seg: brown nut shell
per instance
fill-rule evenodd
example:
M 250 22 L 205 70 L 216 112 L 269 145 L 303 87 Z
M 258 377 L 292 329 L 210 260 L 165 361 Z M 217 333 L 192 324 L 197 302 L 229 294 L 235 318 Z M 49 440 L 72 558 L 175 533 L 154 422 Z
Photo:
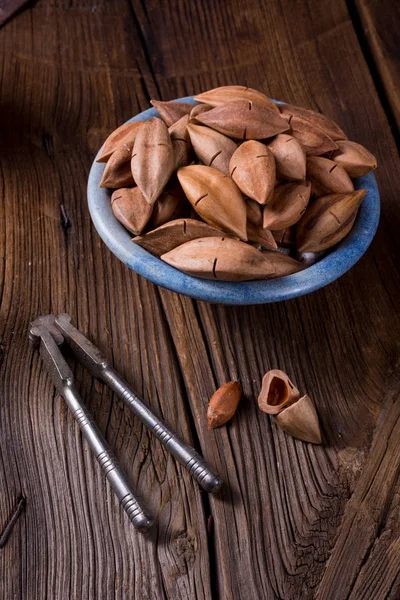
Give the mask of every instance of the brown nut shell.
M 178 179 L 190 203 L 204 221 L 242 239 L 247 241 L 246 222 L 246 205 L 239 189 L 233 181 L 216 169 L 202 165 L 189 165 L 178 170 Z
M 307 179 L 312 183 L 312 192 L 318 196 L 337 193 L 349 193 L 354 190 L 354 186 L 349 176 L 343 168 L 335 162 L 326 158 L 318 156 L 312 156 L 307 158 Z
M 157 199 L 160 195 L 174 170 L 175 162 L 174 152 L 167 126 L 160 118 L 152 118 L 145 122 L 138 132 L 136 137 L 131 160 L 131 168 L 134 179 L 149 204 L 154 204 Z
M 263 228 L 263 223 L 262 206 L 257 202 L 248 198 L 246 199 L 247 219 L 247 233 L 248 241 L 265 247 L 271 249 L 277 249 L 277 244 L 271 232 Z
M 111 205 L 113 213 L 118 220 L 134 235 L 138 235 L 142 233 L 149 221 L 153 211 L 153 207 L 147 203 L 138 187 L 124 188 L 115 190 L 111 197 Z
M 193 148 L 195 153 L 201 162 L 220 171 L 225 175 L 229 176 L 229 162 L 233 154 L 237 148 L 237 144 L 232 140 L 226 136 L 208 127 L 203 126 L 190 123 L 188 126 L 188 131 Z
M 277 414 L 287 406 L 298 400 L 300 398 L 300 394 L 298 390 L 291 381 L 288 375 L 284 372 L 280 370 L 275 369 L 267 372 L 263 377 L 261 390 L 258 399 L 259 408 L 268 414 Z
M 115 189 L 132 186 L 134 185 L 134 181 L 131 170 L 130 161 L 130 156 L 131 154 L 130 149 L 122 145 L 112 153 L 105 166 L 102 178 L 99 187 Z
M 290 125 L 278 114 L 272 109 L 254 102 L 250 102 L 241 100 L 226 103 L 210 110 L 197 116 L 197 120 L 202 124 L 217 130 L 227 136 L 235 139 L 242 140 L 261 139 L 268 138 L 288 130 Z
M 316 444 L 321 444 L 321 435 L 318 417 L 316 410 L 310 398 L 306 394 L 296 402 L 287 407 L 274 417 L 277 425 L 291 436 L 303 441 Z
M 209 237 L 192 240 L 161 256 L 162 260 L 174 267 L 191 275 L 205 279 L 224 281 L 244 281 L 268 278 L 277 274 L 276 264 L 266 258 L 262 252 L 250 245 L 233 238 L 225 237 Z M 279 254 L 274 252 L 270 253 Z
M 296 240 L 298 252 L 318 252 L 328 249 L 343 239 L 349 232 L 354 223 L 358 209 L 366 194 L 366 190 L 358 190 L 353 192 L 345 194 L 333 194 L 318 198 L 311 203 L 297 226 Z
M 143 122 L 143 121 L 124 123 L 110 134 L 104 143 L 97 159 L 97 162 L 107 162 L 108 160 L 115 150 L 123 146 L 130 151 L 132 151 L 136 135 Z
M 185 115 L 175 123 L 169 127 L 168 131 L 170 135 L 174 153 L 174 171 L 181 167 L 189 164 L 193 158 L 193 154 L 191 142 L 188 130 L 189 115 Z
M 241 388 L 238 382 L 232 381 L 220 387 L 212 396 L 209 402 L 207 413 L 207 421 L 209 430 L 222 426 L 232 418 L 235 413 L 241 398 Z
M 303 117 L 299 115 L 293 115 L 283 114 L 282 117 L 288 119 L 288 123 L 290 127 L 290 134 L 297 139 L 305 151 L 307 156 L 312 156 L 324 154 L 337 149 L 338 147 L 336 143 L 326 132 L 316 125 Z
M 199 115 L 212 109 L 213 107 L 207 104 L 198 104 L 193 107 L 190 113 L 189 118 L 189 122 L 192 123 L 198 124 L 197 117 Z
M 292 136 L 284 133 L 277 135 L 267 146 L 269 150 L 273 153 L 275 160 L 277 177 L 287 180 L 297 180 L 301 181 L 305 179 L 306 173 L 306 154 L 299 141 Z
M 151 103 L 157 111 L 162 119 L 166 123 L 167 127 L 169 127 L 178 121 L 184 116 L 190 113 L 193 105 L 189 103 L 185 103 L 177 101 L 161 101 L 151 100 Z
M 358 143 L 346 140 L 346 141 L 337 141 L 338 149 L 331 154 L 331 159 L 345 169 L 348 175 L 352 178 L 364 176 L 376 168 L 377 164 L 375 156 L 370 153 L 365 147 Z
M 221 237 L 221 231 L 199 220 L 190 218 L 183 218 L 170 221 L 159 227 L 143 235 L 135 237 L 132 241 L 141 246 L 156 256 L 160 256 L 189 241 L 200 238 L 213 236 L 217 237 Z
M 271 231 L 276 242 L 281 246 L 285 248 L 290 248 L 296 244 L 296 229 L 294 225 L 290 227 L 282 230 L 273 230 Z
M 224 86 L 212 89 L 195 96 L 196 101 L 205 103 L 213 107 L 216 107 L 234 101 L 249 101 L 257 103 L 272 110 L 278 114 L 280 113 L 279 109 L 275 103 L 263 93 L 257 90 L 243 86 L 232 85 L 230 86 Z
M 274 271 L 268 278 L 273 278 L 282 277 L 296 273 L 304 269 L 305 267 L 304 265 L 289 256 L 284 252 L 271 250 L 262 248 L 260 251 L 263 255 L 268 261 L 270 269 Z
M 168 222 L 179 218 L 189 216 L 190 206 L 179 183 L 174 177 L 167 185 L 153 206 L 153 212 L 148 225 L 149 230 L 158 228 Z
M 347 139 L 347 137 L 343 130 L 337 125 L 337 123 L 330 119 L 325 115 L 315 111 L 292 105 L 286 104 L 280 104 L 279 106 L 282 116 L 285 118 L 292 116 L 296 116 L 301 117 L 320 129 L 334 141 Z
M 254 140 L 250 140 L 245 142 L 239 146 L 230 159 L 229 167 L 230 175 L 243 193 L 260 204 L 265 205 L 272 197 L 276 180 L 275 160 L 271 151 L 263 144 Z
M 311 185 L 308 181 L 301 183 L 291 183 L 283 184 L 275 188 L 272 199 L 263 209 L 263 227 L 270 230 L 279 230 L 286 229 L 298 222 L 306 210 L 310 198 L 311 190 Z

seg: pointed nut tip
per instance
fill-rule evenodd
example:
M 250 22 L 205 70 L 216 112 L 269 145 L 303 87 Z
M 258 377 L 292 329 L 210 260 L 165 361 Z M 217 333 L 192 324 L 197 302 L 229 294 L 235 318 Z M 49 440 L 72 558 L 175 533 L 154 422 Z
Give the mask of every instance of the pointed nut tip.
M 321 435 L 318 415 L 312 401 L 308 395 L 304 395 L 294 403 L 288 406 L 278 414 L 274 416 L 276 424 L 284 431 L 295 438 L 305 442 L 317 444 L 321 444 Z

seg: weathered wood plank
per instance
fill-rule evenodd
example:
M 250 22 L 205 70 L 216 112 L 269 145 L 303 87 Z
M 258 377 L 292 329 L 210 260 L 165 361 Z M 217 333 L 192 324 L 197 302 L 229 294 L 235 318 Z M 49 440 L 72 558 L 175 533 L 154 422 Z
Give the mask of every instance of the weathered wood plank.
M 400 524 L 399 500 L 400 484 L 399 477 L 400 455 L 400 375 L 398 371 L 392 379 L 387 393 L 379 423 L 374 434 L 374 439 L 369 456 L 352 496 L 347 504 L 340 531 L 318 591 L 317 598 L 323 599 L 332 597 L 382 600 L 388 597 L 393 587 L 399 590 L 400 566 Z
M 400 39 L 399 35 L 400 7 L 398 3 L 387 0 L 354 0 L 353 7 L 353 15 L 357 22 L 358 32 L 368 59 L 375 70 L 376 80 L 379 90 L 382 94 L 393 119 L 398 135 L 400 131 L 400 102 L 398 92 L 400 84 Z
M 117 123 L 145 106 L 140 85 L 146 76 L 140 44 L 132 50 L 129 39 L 138 39 L 129 12 L 106 8 L 55 6 L 38 3 L 34 10 L 20 15 L 1 31 L 0 42 L 3 48 L 1 129 L 7 150 L 1 161 L 2 196 L 0 225 L 0 337 L 3 347 L 1 390 L 1 470 L 0 527 L 4 525 L 20 492 L 28 503 L 6 546 L 0 552 L 0 596 L 6 598 L 125 598 L 130 594 L 138 598 L 210 598 L 208 543 L 202 494 L 194 482 L 113 396 L 79 367 L 75 367 L 79 388 L 101 429 L 157 519 L 157 527 L 147 536 L 137 535 L 121 509 L 61 399 L 57 396 L 40 360 L 27 345 L 28 322 L 39 313 L 69 311 L 75 323 L 104 350 L 131 384 L 187 440 L 193 442 L 179 370 L 156 288 L 131 273 L 107 251 L 90 224 L 85 198 L 86 179 L 92 158 L 91 149 Z M 63 204 L 70 228 L 62 227 L 59 205 Z M 122 55 L 112 58 L 111 48 L 123 45 Z
M 201 444 L 209 460 L 217 465 L 220 473 L 225 477 L 227 485 L 219 498 L 209 498 L 214 518 L 220 597 L 229 598 L 249 597 L 282 598 L 310 597 L 322 574 L 323 563 L 328 557 L 345 493 L 335 467 L 336 458 L 331 450 L 303 444 L 288 437 L 260 412 L 255 401 L 262 372 L 267 369 L 267 357 L 259 357 L 260 346 L 251 339 L 255 334 L 262 339 L 271 307 L 247 309 L 225 309 L 199 303 L 199 317 L 192 302 L 163 290 L 162 295 L 174 342 L 177 349 Z M 243 387 L 244 397 L 236 417 L 227 427 L 212 431 L 206 430 L 206 410 L 208 398 L 214 388 L 231 379 L 239 379 Z M 259 321 L 257 335 L 251 325 L 257 313 Z M 227 544 L 234 545 L 227 556 Z M 220 356 L 227 356 L 223 364 Z
M 10 598 L 174 598 L 244 598 L 311 598 L 330 572 L 323 573 L 347 502 L 365 462 L 367 478 L 373 455 L 367 459 L 388 376 L 399 356 L 397 301 L 400 285 L 396 262 L 400 213 L 397 198 L 398 154 L 344 2 L 291 2 L 290 10 L 279 2 L 186 3 L 166 2 L 38 2 L 1 29 L 0 128 L 7 150 L 0 155 L 0 186 L 4 202 L 0 204 L 0 335 L 1 351 L 0 491 L 0 528 L 5 523 L 21 493 L 28 503 L 0 557 L 0 596 Z M 233 308 L 197 303 L 156 288 L 128 270 L 106 250 L 90 223 L 85 198 L 86 178 L 94 152 L 111 129 L 148 105 L 149 97 L 173 98 L 227 83 L 246 83 L 278 98 L 323 110 L 338 120 L 351 136 L 378 154 L 378 175 L 383 201 L 383 217 L 376 240 L 365 258 L 338 282 L 306 298 L 272 306 Z M 48 311 L 70 311 L 76 324 L 104 350 L 135 389 L 189 441 L 195 442 L 227 481 L 223 493 L 209 500 L 109 391 L 74 366 L 80 389 L 103 432 L 158 519 L 158 525 L 147 538 L 138 536 L 124 517 L 64 405 L 25 342 L 29 320 Z M 256 397 L 263 372 L 272 367 L 283 367 L 315 400 L 323 428 L 324 447 L 316 448 L 288 438 L 257 410 Z M 382 589 L 396 597 L 395 493 L 381 534 L 355 583 L 351 565 L 342 566 L 341 589 L 351 588 L 358 599 L 378 571 Z M 245 396 L 236 418 L 225 428 L 209 433 L 205 425 L 205 406 L 215 387 L 234 377 L 241 380 Z M 359 539 L 353 535 L 347 543 L 358 548 Z M 383 556 L 389 557 L 390 568 L 384 573 Z
M 2 0 L 0 7 L 0 26 L 2 25 L 16 13 L 26 4 L 27 4 L 28 0 Z
M 221 456 L 221 472 L 235 473 L 238 483 L 231 477 L 230 487 L 245 505 L 250 525 L 219 509 L 218 502 L 211 499 L 216 531 L 216 555 L 220 595 L 226 597 L 251 597 L 261 589 L 266 597 L 313 597 L 334 540 L 347 494 L 352 490 L 369 447 L 369 438 L 379 411 L 388 371 L 398 355 L 398 344 L 385 344 L 399 321 L 393 310 L 391 285 L 400 284 L 391 257 L 396 255 L 396 242 L 391 243 L 388 228 L 396 235 L 399 217 L 392 183 L 382 175 L 384 221 L 372 252 L 339 282 L 309 297 L 278 306 L 239 309 L 199 305 L 198 312 L 191 307 L 190 301 L 178 300 L 171 294 L 162 292 L 165 309 L 184 374 L 194 414 L 199 420 L 198 435 L 207 452 Z M 196 4 L 185 16 L 172 10 L 159 11 L 151 2 L 144 11 L 142 4 L 133 2 L 163 99 L 196 92 L 207 87 L 228 83 L 246 83 L 276 97 L 318 108 L 337 119 L 353 137 L 377 152 L 388 175 L 397 153 L 344 3 L 317 3 L 307 12 L 297 3 L 290 14 L 275 3 L 268 4 L 268 19 L 262 6 L 243 11 L 241 3 L 232 3 L 219 13 L 217 6 L 211 8 L 214 18 L 209 19 L 209 5 Z M 293 453 L 286 454 L 283 440 L 271 441 L 271 430 L 253 406 L 263 372 L 272 367 L 284 368 L 316 400 L 326 441 L 335 451 L 324 454 L 319 463 L 305 451 L 313 469 L 307 472 Z M 224 439 L 222 454 L 204 431 L 206 401 L 213 388 L 232 378 L 240 378 L 250 404 L 228 429 L 228 440 L 223 432 L 212 434 Z M 305 527 L 301 488 L 311 489 L 314 478 L 319 482 L 311 505 L 316 508 L 318 532 L 310 524 L 305 533 L 307 551 L 302 550 L 303 539 L 291 533 Z M 192 69 L 182 78 L 184 36 L 178 34 L 189 30 L 195 21 L 200 32 L 184 54 Z M 239 522 L 236 538 L 241 555 L 232 554 L 228 563 L 225 550 L 232 537 L 230 522 Z M 275 500 L 282 509 L 277 520 L 260 518 L 264 503 L 269 507 Z M 175 35 L 153 38 L 170 13 Z M 286 467 L 282 483 L 274 467 L 278 456 Z M 204 44 L 205 30 L 218 48 L 218 61 L 213 56 L 214 45 Z M 291 494 L 283 495 L 281 485 L 287 486 L 293 472 Z M 259 489 L 247 491 L 246 485 L 257 479 Z M 384 291 L 385 299 L 370 292 L 375 286 Z M 340 488 L 337 499 L 330 487 L 334 481 Z M 277 77 L 276 60 L 285 66 Z M 321 499 L 329 497 L 327 513 Z M 236 502 L 232 509 L 237 512 L 242 503 Z M 267 445 L 266 459 L 260 445 Z M 230 43 L 245 38 L 246 44 Z M 249 545 L 241 540 L 255 538 Z M 202 367 L 201 376 L 192 372 Z M 189 352 L 195 346 L 196 358 Z M 379 328 L 386 322 L 386 333 Z M 256 455 L 256 469 L 251 463 Z M 236 426 L 241 433 L 236 439 Z M 270 50 L 279 46 L 279 53 Z M 382 137 L 380 127 L 387 132 Z

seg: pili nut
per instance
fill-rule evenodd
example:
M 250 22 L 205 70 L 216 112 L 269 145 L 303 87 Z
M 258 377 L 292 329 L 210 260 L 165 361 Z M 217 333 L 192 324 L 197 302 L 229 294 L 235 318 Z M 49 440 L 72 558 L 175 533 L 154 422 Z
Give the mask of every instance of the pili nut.
M 131 153 L 130 149 L 122 145 L 113 152 L 105 166 L 102 178 L 99 187 L 104 188 L 119 188 L 133 186 L 134 184 L 134 180 L 132 175 L 130 161 Z
M 198 104 L 193 107 L 190 113 L 189 118 L 189 122 L 198 123 L 196 117 L 201 114 L 210 110 L 213 107 L 207 104 Z
M 204 165 L 211 166 L 220 171 L 225 175 L 229 175 L 229 162 L 233 153 L 237 148 L 237 144 L 232 140 L 226 136 L 210 128 L 191 123 L 187 126 L 194 152 Z
M 152 118 L 145 122 L 138 132 L 136 137 L 131 160 L 131 170 L 136 183 L 141 190 L 146 200 L 149 204 L 153 204 L 162 192 L 174 169 L 175 162 L 174 153 L 169 133 L 166 125 L 160 118 Z
M 261 390 L 258 399 L 259 408 L 263 411 L 269 414 L 277 414 L 287 406 L 298 400 L 300 398 L 300 394 L 298 390 L 291 381 L 288 375 L 284 372 L 280 370 L 275 369 L 267 372 L 263 377 Z
M 230 175 L 242 192 L 250 198 L 263 205 L 267 203 L 272 197 L 276 179 L 275 160 L 271 151 L 263 144 L 257 141 L 251 140 L 240 145 L 231 157 L 229 165 Z
M 189 216 L 190 206 L 178 181 L 169 183 L 168 183 L 168 184 L 153 206 L 153 212 L 148 225 L 148 229 L 155 229 L 169 221 L 178 219 L 180 217 L 184 217 Z
M 147 203 L 138 187 L 116 189 L 111 196 L 111 205 L 114 216 L 134 235 L 139 235 L 144 230 L 152 215 L 153 207 Z
M 269 267 L 273 273 L 269 277 L 269 279 L 291 275 L 303 270 L 306 266 L 282 252 L 268 249 L 261 249 L 260 251 L 268 261 Z
M 274 155 L 276 166 L 277 177 L 284 179 L 295 180 L 304 180 L 306 175 L 306 157 L 305 152 L 297 139 L 287 134 L 279 134 L 268 144 L 268 148 Z
M 299 115 L 292 115 L 284 114 L 281 116 L 288 118 L 288 123 L 291 129 L 290 134 L 297 139 L 305 151 L 307 156 L 320 155 L 337 149 L 338 147 L 335 141 L 319 127 L 304 117 Z
M 121 146 L 124 145 L 132 150 L 137 132 L 142 125 L 144 121 L 137 121 L 135 122 L 125 123 L 111 133 L 104 143 L 97 159 L 97 162 L 107 162 L 107 161 L 115 150 Z
M 346 140 L 346 141 L 337 141 L 338 150 L 334 151 L 331 156 L 332 160 L 344 168 L 348 175 L 352 178 L 360 177 L 365 175 L 376 168 L 377 164 L 376 159 L 365 147 L 358 143 Z
M 248 241 L 255 244 L 260 245 L 266 248 L 276 250 L 277 248 L 277 244 L 271 232 L 267 230 L 262 228 L 262 226 L 256 227 L 250 222 L 248 222 L 247 231 Z
M 241 281 L 261 279 L 265 279 L 276 275 L 276 265 L 267 259 L 262 252 L 250 245 L 233 238 L 225 237 L 204 237 L 187 242 L 160 257 L 163 260 L 172 266 L 189 274 L 200 278 L 223 281 Z
M 262 223 L 263 219 L 262 212 L 262 206 L 257 202 L 248 198 L 246 199 L 247 219 L 247 233 L 248 241 L 272 249 L 277 249 L 277 244 L 271 232 L 264 229 Z
M 366 194 L 366 190 L 359 190 L 344 194 L 334 194 L 321 197 L 315 200 L 310 204 L 302 218 L 297 225 L 297 232 L 296 236 L 297 248 L 299 252 L 318 252 L 328 249 L 343 239 L 349 232 L 354 223 L 357 212 L 360 205 Z
M 178 170 L 178 179 L 190 203 L 204 221 L 246 241 L 247 240 L 246 225 L 247 218 L 245 201 L 236 185 L 231 179 L 212 167 L 201 165 L 189 165 Z
M 318 156 L 307 157 L 307 179 L 312 183 L 312 192 L 318 196 L 337 193 L 348 193 L 354 191 L 354 186 L 349 176 L 344 169 L 338 164 L 330 159 Z
M 210 399 L 207 412 L 208 429 L 213 429 L 221 426 L 228 422 L 232 418 L 235 413 L 241 398 L 241 388 L 238 382 L 232 381 L 217 389 Z
M 211 110 L 197 116 L 197 120 L 202 124 L 212 128 L 230 137 L 241 140 L 262 139 L 271 137 L 289 129 L 288 123 L 278 114 L 270 108 L 251 101 L 240 100 L 222 104 Z
M 307 120 L 314 125 L 318 127 L 323 131 L 334 141 L 347 139 L 347 137 L 343 130 L 337 125 L 337 123 L 330 119 L 325 115 L 315 111 L 292 105 L 286 104 L 280 104 L 279 107 L 283 118 L 289 118 L 294 115 L 299 116 Z
M 161 101 L 151 100 L 151 103 L 157 111 L 162 119 L 166 124 L 169 127 L 175 123 L 179 120 L 184 116 L 189 114 L 192 109 L 192 104 L 174 101 Z
M 175 123 L 169 127 L 168 132 L 169 132 L 174 152 L 174 170 L 187 165 L 191 162 L 193 154 L 189 133 L 187 128 L 189 121 L 189 115 L 185 115 Z
M 231 85 L 233 86 L 224 86 L 212 89 L 195 96 L 195 99 L 199 102 L 203 102 L 213 107 L 216 107 L 234 101 L 249 101 L 257 103 L 270 109 L 279 114 L 279 109 L 275 103 L 272 100 L 262 93 L 254 89 L 243 86 Z
M 314 406 L 309 396 L 305 395 L 296 402 L 287 407 L 274 417 L 276 424 L 284 431 L 293 437 L 306 442 L 317 444 L 321 444 L 321 435 L 318 416 Z
M 190 205 L 184 194 L 175 194 L 165 189 L 158 198 L 153 206 L 153 213 L 148 224 L 147 230 L 150 231 L 159 227 L 171 221 L 189 216 L 190 209 Z
M 263 228 L 271 230 L 280 230 L 285 229 L 297 223 L 306 210 L 310 198 L 311 190 L 311 184 L 308 182 L 290 183 L 283 184 L 275 188 L 272 199 L 263 209 Z
M 257 227 L 262 227 L 263 219 L 263 211 L 262 213 L 263 207 L 259 203 L 249 198 L 246 198 L 247 223 L 247 226 L 250 223 Z
M 290 227 L 282 230 L 272 230 L 271 232 L 276 242 L 281 246 L 286 247 L 290 247 L 295 245 L 296 241 L 296 229 L 294 225 Z
M 180 140 L 190 144 L 190 137 L 187 128 L 189 121 L 189 115 L 185 115 L 182 117 L 172 125 L 168 129 L 169 134 L 172 142 L 175 140 Z
M 186 242 L 199 238 L 216 236 L 221 238 L 221 231 L 202 221 L 189 218 L 183 218 L 172 220 L 157 228 L 141 236 L 133 238 L 133 241 L 155 255 L 160 256 L 167 253 Z

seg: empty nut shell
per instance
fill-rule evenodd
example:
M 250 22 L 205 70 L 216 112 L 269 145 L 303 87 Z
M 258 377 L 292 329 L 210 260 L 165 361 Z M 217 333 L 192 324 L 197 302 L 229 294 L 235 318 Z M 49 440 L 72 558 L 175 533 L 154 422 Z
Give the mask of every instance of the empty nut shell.
M 282 429 L 291 436 L 303 441 L 321 445 L 321 435 L 318 416 L 314 406 L 310 398 L 306 394 L 296 402 L 287 407 L 274 417 L 277 424 Z
M 291 381 L 287 374 L 280 370 L 275 369 L 267 372 L 264 376 L 262 382 L 262 387 L 258 399 L 259 408 L 268 414 L 277 414 L 287 406 L 299 399 L 300 395 L 298 390 Z

